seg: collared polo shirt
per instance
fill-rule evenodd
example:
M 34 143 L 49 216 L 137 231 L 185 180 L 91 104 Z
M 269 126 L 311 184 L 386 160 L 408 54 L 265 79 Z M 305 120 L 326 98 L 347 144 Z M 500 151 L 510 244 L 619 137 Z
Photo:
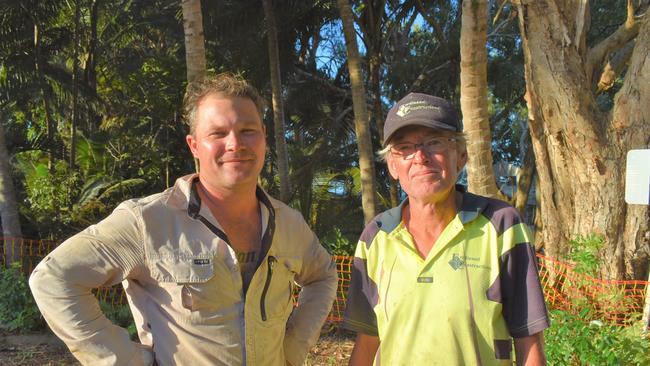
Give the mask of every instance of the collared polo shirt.
M 366 226 L 356 249 L 344 325 L 351 330 L 380 337 L 380 345 L 374 365 L 512 365 L 512 338 L 528 336 L 539 332 L 548 327 L 549 322 L 538 275 L 534 248 L 527 228 L 514 208 L 501 201 L 463 192 L 463 202 L 458 213 L 443 231 L 426 258 L 419 256 L 412 237 L 401 220 L 401 212 L 406 202 L 377 216 Z

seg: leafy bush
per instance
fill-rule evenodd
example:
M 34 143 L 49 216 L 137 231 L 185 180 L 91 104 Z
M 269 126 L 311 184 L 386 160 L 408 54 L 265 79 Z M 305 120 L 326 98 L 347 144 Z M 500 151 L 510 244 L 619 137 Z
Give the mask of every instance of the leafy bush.
M 343 235 L 339 228 L 333 228 L 323 237 L 321 241 L 331 254 L 336 255 L 353 256 L 355 250 L 356 242 L 352 242 L 347 238 Z
M 586 236 L 578 236 L 569 242 L 571 249 L 565 258 L 574 265 L 573 270 L 579 275 L 567 277 L 565 285 L 571 290 L 566 292 L 567 299 L 571 302 L 573 308 L 581 312 L 584 321 L 599 320 L 605 318 L 615 318 L 624 319 L 626 314 L 630 314 L 630 310 L 635 306 L 634 299 L 626 296 L 624 288 L 616 284 L 602 283 L 596 286 L 592 278 L 599 278 L 601 265 L 598 254 L 604 243 L 604 239 L 600 236 L 594 234 Z
M 605 325 L 597 321 L 585 324 L 583 316 L 587 314 L 574 315 L 560 310 L 551 311 L 552 326 L 545 331 L 545 350 L 549 365 L 650 365 L 650 340 L 640 335 L 642 326 L 624 327 Z
M 593 234 L 586 236 L 577 235 L 574 239 L 569 241 L 570 247 L 569 253 L 566 258 L 575 265 L 574 270 L 579 273 L 595 277 L 597 277 L 600 269 L 600 262 L 597 254 L 604 244 L 603 237 Z
M 110 321 L 119 326 L 127 330 L 132 340 L 137 341 L 138 339 L 137 331 L 130 308 L 127 304 L 112 305 L 104 301 L 100 301 L 100 307 L 102 311 Z
M 0 330 L 12 332 L 17 331 L 26 331 L 42 329 L 45 324 L 28 287 L 26 278 L 22 272 L 20 264 L 16 262 L 8 268 L 0 268 Z
M 573 263 L 575 272 L 580 275 L 567 279 L 567 287 L 572 289 L 565 294 L 571 303 L 572 312 L 559 310 L 551 310 L 552 325 L 545 333 L 545 350 L 549 365 L 650 365 L 650 339 L 642 337 L 643 325 L 633 322 L 639 318 L 631 319 L 628 327 L 606 324 L 600 319 L 607 319 L 606 314 L 628 314 L 632 300 L 626 297 L 623 289 L 615 285 L 604 287 L 604 291 L 593 291 L 594 284 L 592 278 L 598 278 L 601 264 L 597 255 L 604 243 L 603 238 L 596 235 L 578 236 L 569 242 L 571 247 L 566 259 Z

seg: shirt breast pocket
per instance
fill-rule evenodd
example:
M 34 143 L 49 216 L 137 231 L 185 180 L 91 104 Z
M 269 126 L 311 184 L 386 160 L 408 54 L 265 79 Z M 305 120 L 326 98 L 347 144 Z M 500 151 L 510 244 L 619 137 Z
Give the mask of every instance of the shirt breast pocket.
M 187 316 L 191 322 L 217 322 L 229 313 L 236 312 L 236 304 L 241 301 L 239 294 L 233 290 L 232 275 L 227 269 L 225 264 L 215 263 L 215 258 L 211 253 L 196 255 L 163 257 L 150 261 L 150 267 L 151 275 L 171 297 L 171 302 L 180 314 Z

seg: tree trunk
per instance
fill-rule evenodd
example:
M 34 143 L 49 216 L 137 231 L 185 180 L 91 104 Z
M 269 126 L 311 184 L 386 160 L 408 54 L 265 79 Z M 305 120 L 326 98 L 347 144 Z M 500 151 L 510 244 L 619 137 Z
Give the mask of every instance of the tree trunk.
M 183 23 L 185 39 L 185 51 L 186 57 L 187 79 L 188 83 L 203 79 L 206 73 L 206 61 L 204 37 L 201 4 L 201 0 L 182 0 Z
M 18 238 L 22 236 L 16 199 L 12 179 L 10 160 L 6 144 L 3 124 L 0 122 L 0 224 L 2 227 L 2 234 L 6 239 L 4 241 L 5 265 L 8 266 L 12 263 L 20 259 L 19 252 L 15 251 L 11 240 L 6 240 L 11 237 Z
M 381 64 L 381 56 L 378 54 L 369 56 L 369 67 L 370 81 L 373 98 L 373 112 L 375 123 L 379 136 L 379 140 L 383 142 L 383 137 L 384 115 L 381 98 L 380 76 Z M 395 207 L 399 204 L 397 182 L 392 176 L 388 175 L 389 191 L 389 196 L 391 207 Z
M 359 163 L 361 183 L 362 203 L 365 224 L 377 215 L 375 195 L 376 189 L 374 161 L 373 152 L 366 101 L 366 94 L 361 71 L 361 60 L 359 55 L 354 26 L 353 14 L 348 0 L 337 0 L 337 2 L 341 15 L 346 43 L 348 69 L 349 69 L 352 94 L 355 124 L 355 128 L 359 153 Z
M 276 147 L 276 153 L 280 182 L 280 200 L 286 203 L 290 202 L 291 192 L 289 173 L 289 166 L 287 148 L 285 138 L 284 110 L 282 98 L 282 88 L 276 23 L 271 0 L 263 0 L 263 5 L 267 23 L 267 33 L 269 57 L 269 62 L 272 92 L 272 99 L 274 126 L 274 132 Z
M 79 63 L 78 61 L 80 44 L 80 34 L 81 30 L 80 23 L 80 1 L 78 0 L 75 5 L 75 16 L 73 52 L 72 89 L 72 120 L 70 128 L 70 146 L 69 165 L 70 169 L 74 170 L 76 166 L 76 133 L 79 117 L 78 94 L 79 94 L 78 89 L 79 80 L 78 76 L 79 70 Z
M 50 111 L 49 100 L 49 86 L 43 72 L 44 63 L 42 54 L 41 45 L 42 34 L 39 25 L 35 23 L 34 28 L 34 39 L 36 55 L 35 66 L 38 75 L 38 79 L 40 86 L 40 90 L 43 103 L 43 108 L 45 113 L 46 131 L 46 144 L 48 160 L 48 171 L 53 174 L 54 170 L 54 130 L 53 119 Z
M 530 146 L 530 135 L 526 132 L 528 136 L 526 148 L 522 161 L 522 167 L 520 168 L 516 178 L 517 179 L 516 184 L 517 189 L 515 195 L 514 193 L 511 202 L 524 218 L 526 215 L 526 207 L 533 181 L 535 169 L 535 164 L 534 155 L 532 150 L 532 146 Z
M 599 234 L 605 239 L 605 246 L 601 252 L 603 276 L 613 278 L 645 278 L 648 267 L 650 232 L 650 212 L 647 206 L 627 205 L 624 200 L 624 167 L 627 151 L 631 149 L 648 148 L 650 112 L 646 105 L 650 97 L 650 64 L 646 61 L 650 50 L 650 23 L 647 13 L 641 24 L 634 24 L 634 13 L 618 31 L 630 33 L 614 42 L 611 37 L 589 49 L 586 44 L 586 32 L 589 26 L 589 6 L 579 1 L 540 1 L 517 3 L 520 29 L 524 52 L 526 85 L 533 107 L 530 129 L 539 180 L 542 228 L 538 236 L 550 256 L 557 258 L 564 256 L 569 249 L 568 240 L 577 235 Z M 594 57 L 594 53 L 607 53 L 625 45 L 636 35 L 635 46 L 621 90 L 616 95 L 612 111 L 602 111 L 597 104 L 593 90 L 593 69 L 603 70 L 602 57 Z
M 97 81 L 95 68 L 98 37 L 97 30 L 98 14 L 99 0 L 91 0 L 90 21 L 90 27 L 91 31 L 88 49 L 88 53 L 84 71 L 84 83 L 94 92 L 96 92 Z
M 83 74 L 83 84 L 92 91 L 93 94 L 97 94 L 96 58 L 98 39 L 98 30 L 97 32 L 99 13 L 99 4 L 100 0 L 90 0 L 90 38 L 88 42 L 88 49 Z M 98 130 L 101 123 L 101 119 L 92 107 L 87 110 L 87 121 L 86 128 L 89 133 Z
M 460 101 L 463 118 L 464 131 L 467 137 L 467 148 L 468 158 L 467 167 L 469 191 L 488 197 L 499 198 L 499 191 L 496 185 L 493 169 L 493 163 L 491 145 L 492 140 L 488 114 L 487 87 L 487 17 L 488 9 L 486 0 L 480 1 L 463 1 L 460 40 L 461 66 L 460 81 Z

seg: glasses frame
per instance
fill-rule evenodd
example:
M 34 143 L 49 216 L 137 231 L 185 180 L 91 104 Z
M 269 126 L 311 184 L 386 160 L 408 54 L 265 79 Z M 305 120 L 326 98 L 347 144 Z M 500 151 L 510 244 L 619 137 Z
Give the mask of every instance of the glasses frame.
M 391 144 L 389 148 L 390 153 L 405 160 L 409 160 L 413 159 L 416 153 L 421 149 L 428 154 L 438 153 L 446 151 L 448 146 L 448 142 L 456 142 L 459 140 L 454 137 L 439 136 L 435 136 L 427 139 L 421 143 L 417 143 L 403 142 L 396 144 Z M 394 148 L 399 145 L 412 146 L 413 151 L 408 154 L 397 150 Z M 426 145 L 432 141 L 441 141 L 440 147 L 432 148 L 434 147 Z

